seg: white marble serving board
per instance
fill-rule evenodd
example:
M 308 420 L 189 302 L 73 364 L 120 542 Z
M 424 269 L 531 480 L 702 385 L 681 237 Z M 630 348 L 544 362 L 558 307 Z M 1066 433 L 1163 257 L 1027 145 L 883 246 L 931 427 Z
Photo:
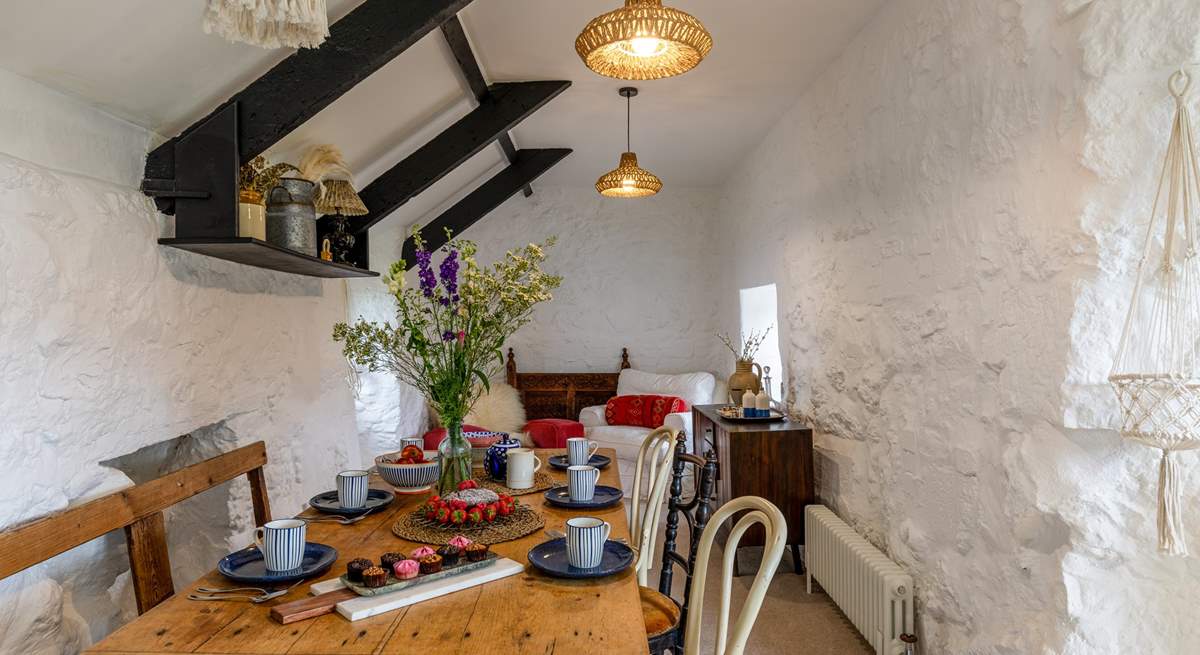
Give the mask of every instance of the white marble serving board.
M 512 559 L 502 558 L 493 565 L 476 571 L 424 584 L 407 589 L 379 596 L 366 596 L 343 601 L 336 605 L 337 612 L 351 621 L 356 621 L 496 580 L 523 572 L 525 567 Z M 340 579 L 335 578 L 310 585 L 310 594 L 319 594 L 340 589 L 345 586 Z

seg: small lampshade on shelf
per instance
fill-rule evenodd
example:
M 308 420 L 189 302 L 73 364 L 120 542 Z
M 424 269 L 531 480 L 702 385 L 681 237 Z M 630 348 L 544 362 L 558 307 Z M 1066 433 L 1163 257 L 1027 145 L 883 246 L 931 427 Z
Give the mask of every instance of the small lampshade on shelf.
M 576 39 L 576 50 L 587 67 L 600 75 L 627 80 L 652 80 L 680 75 L 697 66 L 709 53 L 713 44 L 712 36 L 696 18 L 678 9 L 663 6 L 662 0 L 625 0 L 625 6 L 592 19 Z
M 331 259 L 338 263 L 356 265 L 350 259 L 351 251 L 356 241 L 347 224 L 346 217 L 365 215 L 368 210 L 353 186 L 351 173 L 339 149 L 331 145 L 320 145 L 312 148 L 303 157 L 300 168 L 302 176 L 318 184 L 321 190 L 314 204 L 317 211 L 332 218 L 334 228 L 327 238 Z
M 1200 207 L 1200 169 L 1197 165 L 1188 111 L 1184 98 L 1192 81 L 1183 70 L 1172 75 L 1167 85 L 1177 106 L 1163 168 L 1157 189 L 1133 293 L 1110 378 L 1121 408 L 1121 435 L 1127 439 L 1161 450 L 1158 490 L 1159 550 L 1174 555 L 1186 555 L 1188 550 L 1183 530 L 1178 451 L 1200 449 L 1200 246 L 1196 233 Z
M 662 189 L 663 183 L 656 175 L 638 165 L 637 155 L 630 148 L 630 99 L 638 93 L 637 88 L 625 87 L 618 92 L 627 99 L 627 150 L 622 153 L 618 167 L 600 177 L 595 186 L 598 192 L 607 197 L 628 198 L 637 198 L 655 195 Z

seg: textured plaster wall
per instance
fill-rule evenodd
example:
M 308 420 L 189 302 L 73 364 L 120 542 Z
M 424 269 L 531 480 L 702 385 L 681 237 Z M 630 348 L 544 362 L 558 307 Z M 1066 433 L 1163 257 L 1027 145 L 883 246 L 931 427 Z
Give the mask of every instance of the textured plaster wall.
M 341 282 L 324 282 L 240 266 L 156 246 L 165 220 L 136 189 L 150 134 L 26 80 L 0 71 L 0 417 L 0 530 L 212 454 L 261 439 L 268 443 L 267 475 L 273 509 L 280 516 L 293 514 L 311 494 L 328 487 L 336 471 L 359 459 L 352 396 L 344 381 L 345 365 L 328 336 L 331 325 L 346 316 L 346 295 Z M 129 619 L 134 612 L 121 532 L 116 532 L 0 582 L 0 653 L 51 654 L 76 652 Z M 187 582 L 213 566 L 216 556 L 245 543 L 252 525 L 248 485 L 242 479 L 184 504 L 167 517 L 176 581 Z M 168 448 L 154 444 L 188 434 Z
M 652 199 L 629 201 L 602 198 L 593 188 L 538 185 L 532 198 L 516 195 L 462 235 L 479 243 L 479 262 L 492 263 L 509 250 L 556 235 L 558 243 L 550 252 L 546 268 L 565 277 L 553 301 L 538 308 L 532 322 L 509 339 L 521 371 L 613 371 L 619 366 L 621 347 L 628 347 L 633 366 L 661 373 L 716 369 L 719 364 L 714 291 L 720 266 L 712 231 L 717 195 L 709 189 L 670 188 Z M 359 427 L 364 448 L 377 453 L 393 446 L 399 436 L 420 432 L 426 418 L 418 395 L 383 374 L 363 374 L 359 397 Z M 379 321 L 389 317 L 392 302 L 377 281 L 356 284 L 351 297 L 351 311 Z M 398 243 L 408 228 L 392 225 L 372 234 L 372 262 L 380 270 L 399 255 Z
M 1194 559 L 1169 559 L 1155 552 L 1156 455 L 1115 435 L 1114 399 L 1105 382 L 1173 109 L 1163 84 L 1179 61 L 1199 61 L 1200 5 L 1183 0 L 1088 1 L 899 0 L 888 3 L 742 164 L 724 191 L 718 218 L 735 263 L 726 280 L 724 327 L 736 328 L 736 289 L 771 282 L 780 284 L 781 342 L 793 407 L 818 427 L 820 497 L 914 573 L 924 653 L 1192 653 L 1199 635 L 1194 619 L 1200 570 Z M 1198 476 L 1185 478 L 1185 515 L 1196 518 Z M 1200 520 L 1191 520 L 1189 538 L 1200 545 Z

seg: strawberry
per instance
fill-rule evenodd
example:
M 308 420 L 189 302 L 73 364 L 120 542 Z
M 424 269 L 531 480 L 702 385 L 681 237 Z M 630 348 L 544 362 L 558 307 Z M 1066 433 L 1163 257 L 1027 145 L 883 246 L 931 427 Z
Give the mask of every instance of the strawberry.
M 431 504 L 438 505 L 442 503 L 440 496 L 435 494 L 428 499 L 428 502 Z
M 455 525 L 461 525 L 466 521 L 467 517 L 467 513 L 460 509 L 456 509 L 450 512 L 450 522 Z
M 431 504 L 427 504 L 422 507 L 421 512 L 427 520 L 434 520 L 437 516 L 438 508 Z
M 473 489 L 478 488 L 478 484 L 474 479 L 469 479 L 463 481 L 458 484 L 457 489 L 461 491 L 462 490 Z
M 481 510 L 477 507 L 470 510 L 467 514 L 467 518 L 471 524 L 478 524 L 482 522 L 483 518 L 483 514 Z
M 498 513 L 502 516 L 507 516 L 511 514 L 514 510 L 512 505 L 505 503 L 498 503 L 497 509 Z
M 498 513 L 497 503 L 489 504 L 485 510 L 483 515 L 486 521 L 490 523 L 495 521 Z
M 514 500 L 513 497 L 507 494 L 499 494 L 499 500 L 505 503 L 508 503 Z
M 466 510 L 468 506 L 466 502 L 460 499 L 452 499 L 449 504 L 452 509 L 459 510 Z
M 451 519 L 451 511 L 448 507 L 442 506 L 437 509 L 436 514 L 436 520 L 440 523 L 444 524 L 448 523 Z

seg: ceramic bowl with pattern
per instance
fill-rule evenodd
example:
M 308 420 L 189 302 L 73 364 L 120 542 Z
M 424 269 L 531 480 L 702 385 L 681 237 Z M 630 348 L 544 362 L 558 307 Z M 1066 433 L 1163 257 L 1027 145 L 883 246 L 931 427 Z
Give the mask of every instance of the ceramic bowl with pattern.
M 376 467 L 381 477 L 399 491 L 403 492 L 425 490 L 438 480 L 440 469 L 440 464 L 437 451 L 425 450 L 424 454 L 427 461 L 422 463 L 408 464 L 403 464 L 395 462 L 400 458 L 400 453 L 388 453 L 375 458 Z

